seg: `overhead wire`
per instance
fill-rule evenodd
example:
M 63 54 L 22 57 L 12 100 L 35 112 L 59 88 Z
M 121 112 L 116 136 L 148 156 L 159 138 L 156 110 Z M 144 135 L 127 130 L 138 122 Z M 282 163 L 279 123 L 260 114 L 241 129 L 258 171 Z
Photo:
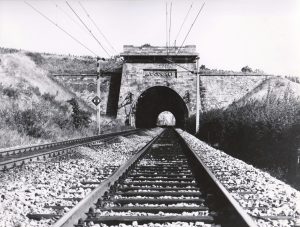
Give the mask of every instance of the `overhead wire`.
M 86 32 L 84 27 L 75 20 L 73 19 L 75 18 L 73 18 L 61 7 L 56 3 L 53 2 L 53 3 L 56 7 L 57 8 L 61 11 L 75 24 L 79 27 L 81 27 L 79 28 L 85 31 L 83 32 Z
M 191 30 L 197 19 L 203 8 L 205 4 L 205 2 L 204 2 L 198 12 L 193 22 L 190 27 L 190 28 L 185 37 L 181 45 L 178 49 L 177 53 L 175 55 L 176 57 L 179 53 L 179 52 L 187 38 Z M 184 69 L 191 73 L 195 74 L 195 72 L 183 66 L 176 63 L 170 59 L 166 58 L 165 59 L 165 60 L 173 64 L 178 66 L 179 67 Z M 190 8 L 191 10 L 191 7 Z
M 184 19 L 178 32 L 176 36 L 175 37 L 174 46 L 176 46 L 176 42 L 179 35 L 180 34 L 183 27 L 186 21 L 191 10 L 193 6 L 193 2 L 190 6 L 188 11 Z
M 97 54 L 85 45 L 72 35 L 60 26 L 55 22 L 40 11 L 32 5 L 29 3 L 25 1 L 23 2 L 28 5 L 35 11 L 50 22 L 57 27 L 71 38 L 82 46 L 90 52 L 96 56 L 98 56 L 98 54 Z
M 180 51 L 180 50 L 185 42 L 191 30 L 197 19 L 203 8 L 205 4 L 205 2 L 204 2 L 198 12 L 198 13 L 195 18 L 193 22 L 190 27 L 190 28 L 187 33 L 182 43 L 177 52 L 178 55 Z
M 92 18 L 89 14 L 85 7 L 82 5 L 80 1 L 78 1 L 79 4 L 83 10 L 86 14 L 87 16 L 96 28 L 98 31 L 102 36 L 108 44 L 112 50 L 116 53 L 118 52 L 116 50 L 106 37 L 99 27 Z
M 59 6 L 58 3 L 54 3 L 53 1 L 53 3 L 56 7 L 57 8 L 61 11 L 62 11 L 65 16 L 75 24 L 76 24 L 79 29 L 80 27 L 80 32 L 82 32 L 86 35 L 90 36 L 89 32 L 87 32 L 85 27 L 71 16 L 67 11 L 62 8 L 64 7 Z
M 71 10 L 76 16 L 88 31 L 91 35 L 101 47 L 110 58 L 110 54 L 108 52 L 101 43 L 96 37 L 93 33 L 89 28 L 80 17 L 71 6 L 68 2 L 69 1 L 65 1 Z

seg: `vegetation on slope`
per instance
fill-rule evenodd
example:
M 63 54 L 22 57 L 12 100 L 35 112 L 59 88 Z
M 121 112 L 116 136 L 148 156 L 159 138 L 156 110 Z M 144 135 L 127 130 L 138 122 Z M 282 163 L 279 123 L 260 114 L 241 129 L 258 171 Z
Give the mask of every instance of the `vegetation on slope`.
M 11 54 L 4 54 L 0 55 L 0 74 L 1 78 L 0 89 L 0 98 L 1 102 L 0 109 L 0 147 L 8 147 L 18 145 L 36 144 L 35 143 L 56 141 L 92 135 L 96 132 L 94 124 L 91 124 L 91 114 L 84 110 L 79 105 L 77 99 L 66 89 L 62 87 L 47 76 L 47 72 L 41 69 L 28 57 L 21 53 L 15 53 Z
M 299 143 L 297 138 L 300 133 L 300 99 L 300 85 L 281 78 L 272 78 L 264 82 L 242 99 L 234 103 L 224 110 L 220 109 L 205 112 L 201 117 L 199 138 L 206 141 L 211 144 L 219 147 L 228 153 L 236 157 L 251 163 L 256 166 L 267 169 L 278 177 L 285 179 L 295 171 L 296 157 L 296 153 Z
M 96 73 L 96 59 L 88 56 L 80 56 L 62 55 L 43 53 L 33 53 L 27 51 L 0 47 L 0 100 L 2 105 L 0 107 L 0 147 L 8 147 L 18 145 L 24 145 L 56 141 L 93 135 L 97 134 L 95 118 L 95 107 L 91 101 L 95 94 L 95 86 L 90 91 L 91 86 L 89 86 L 90 81 L 82 80 L 82 78 L 72 78 L 63 80 L 51 77 L 51 74 L 57 74 L 64 73 L 68 74 L 77 73 Z M 101 117 L 102 131 L 105 132 L 115 130 L 125 130 L 119 126 L 119 122 Z M 102 65 L 103 70 L 114 68 L 116 66 L 120 69 L 119 59 L 111 59 Z
M 47 93 L 41 94 L 40 90 L 36 87 L 26 86 L 21 82 L 15 87 L 12 86 L 6 87 L 0 84 L 0 99 L 3 105 L 1 106 L 0 113 L 0 147 L 8 147 L 16 145 L 22 145 L 43 142 L 57 141 L 84 136 L 91 135 L 95 133 L 92 125 L 90 125 L 90 114 L 87 112 L 79 109 L 79 111 L 74 111 L 71 105 L 66 102 L 56 100 L 54 96 Z M 71 99 L 76 103 L 75 99 Z

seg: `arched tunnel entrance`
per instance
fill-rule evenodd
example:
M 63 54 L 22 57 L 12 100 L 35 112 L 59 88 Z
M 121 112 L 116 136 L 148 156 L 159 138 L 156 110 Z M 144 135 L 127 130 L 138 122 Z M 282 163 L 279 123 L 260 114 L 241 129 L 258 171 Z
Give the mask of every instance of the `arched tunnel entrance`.
M 185 122 L 188 116 L 188 111 L 187 107 L 185 103 L 179 94 L 173 90 L 167 87 L 161 86 L 156 86 L 148 89 L 141 94 L 137 101 L 136 106 L 135 120 L 136 120 L 135 124 L 137 128 L 149 128 L 156 127 L 157 120 L 160 113 L 166 111 L 171 112 L 174 116 L 176 120 L 176 127 L 185 128 Z

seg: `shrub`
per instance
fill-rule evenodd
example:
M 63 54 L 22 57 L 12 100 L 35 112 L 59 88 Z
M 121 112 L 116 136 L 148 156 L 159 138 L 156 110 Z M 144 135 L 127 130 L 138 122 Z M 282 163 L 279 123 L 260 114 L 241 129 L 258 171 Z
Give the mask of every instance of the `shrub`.
M 14 117 L 15 124 L 17 124 L 17 130 L 20 132 L 22 132 L 29 136 L 36 137 L 34 138 L 39 138 L 46 134 L 41 124 L 41 114 L 35 110 L 31 109 L 29 109 L 22 111 L 20 110 L 15 112 Z
M 6 87 L 8 88 L 3 88 L 2 91 L 4 95 L 8 96 L 8 97 L 13 99 L 17 99 L 19 95 L 19 91 L 18 90 L 11 87 Z
M 253 71 L 249 66 L 245 66 L 240 70 L 243 72 L 253 72 Z
M 202 64 L 200 67 L 201 70 L 206 70 L 206 66 Z
M 90 116 L 92 115 L 88 112 L 80 109 L 77 101 L 75 98 L 71 98 L 73 99 L 68 100 L 68 104 L 69 102 L 72 106 L 73 111 L 72 116 L 72 120 L 73 124 L 76 129 L 83 127 L 88 127 L 91 121 Z
M 66 116 L 61 114 L 57 114 L 55 117 L 55 118 L 52 119 L 54 124 L 55 124 L 61 129 L 69 129 L 71 128 L 70 125 L 72 123 Z
M 51 93 L 44 93 L 42 96 L 42 97 L 45 101 L 49 101 L 53 103 L 55 100 L 55 96 L 50 94 Z
M 41 65 L 43 64 L 45 60 L 40 53 L 38 53 L 26 52 L 25 54 L 29 57 L 30 57 L 32 61 L 34 61 L 36 65 Z
M 40 93 L 39 87 L 37 87 L 29 86 L 27 89 L 34 94 L 38 96 L 41 96 L 41 91 Z

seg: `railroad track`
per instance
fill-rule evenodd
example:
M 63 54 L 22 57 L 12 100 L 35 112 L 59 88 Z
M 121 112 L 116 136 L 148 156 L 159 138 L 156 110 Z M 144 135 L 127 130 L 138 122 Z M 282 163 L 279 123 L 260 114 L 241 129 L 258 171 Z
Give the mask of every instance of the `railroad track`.
M 152 140 L 126 163 L 122 166 L 109 177 L 97 186 L 92 184 L 96 182 L 87 182 L 87 186 L 95 189 L 90 193 L 54 224 L 54 227 L 61 227 L 72 226 L 81 227 L 86 226 L 113 225 L 126 224 L 136 226 L 139 224 L 147 224 L 152 223 L 173 226 L 177 223 L 194 223 L 195 226 L 213 226 L 217 227 L 236 226 L 256 226 L 252 220 L 231 196 L 229 193 L 213 175 L 194 152 L 189 149 L 185 142 L 174 129 L 168 128 Z M 31 214 L 46 218 L 48 215 L 38 214 Z M 57 218 L 52 214 L 47 217 Z M 62 206 L 57 209 L 63 209 Z
M 76 147 L 81 146 L 98 146 L 100 141 L 101 143 L 108 142 L 114 139 L 118 136 L 127 136 L 138 133 L 142 131 L 141 129 L 133 129 L 135 130 L 130 130 L 99 135 L 95 136 L 82 138 L 63 141 L 57 142 L 38 145 L 21 147 L 19 148 L 7 149 L 0 151 L 0 171 L 9 169 L 14 167 L 23 165 L 29 162 L 36 160 L 43 160 L 49 157 L 53 157 L 69 153 L 73 151 Z

